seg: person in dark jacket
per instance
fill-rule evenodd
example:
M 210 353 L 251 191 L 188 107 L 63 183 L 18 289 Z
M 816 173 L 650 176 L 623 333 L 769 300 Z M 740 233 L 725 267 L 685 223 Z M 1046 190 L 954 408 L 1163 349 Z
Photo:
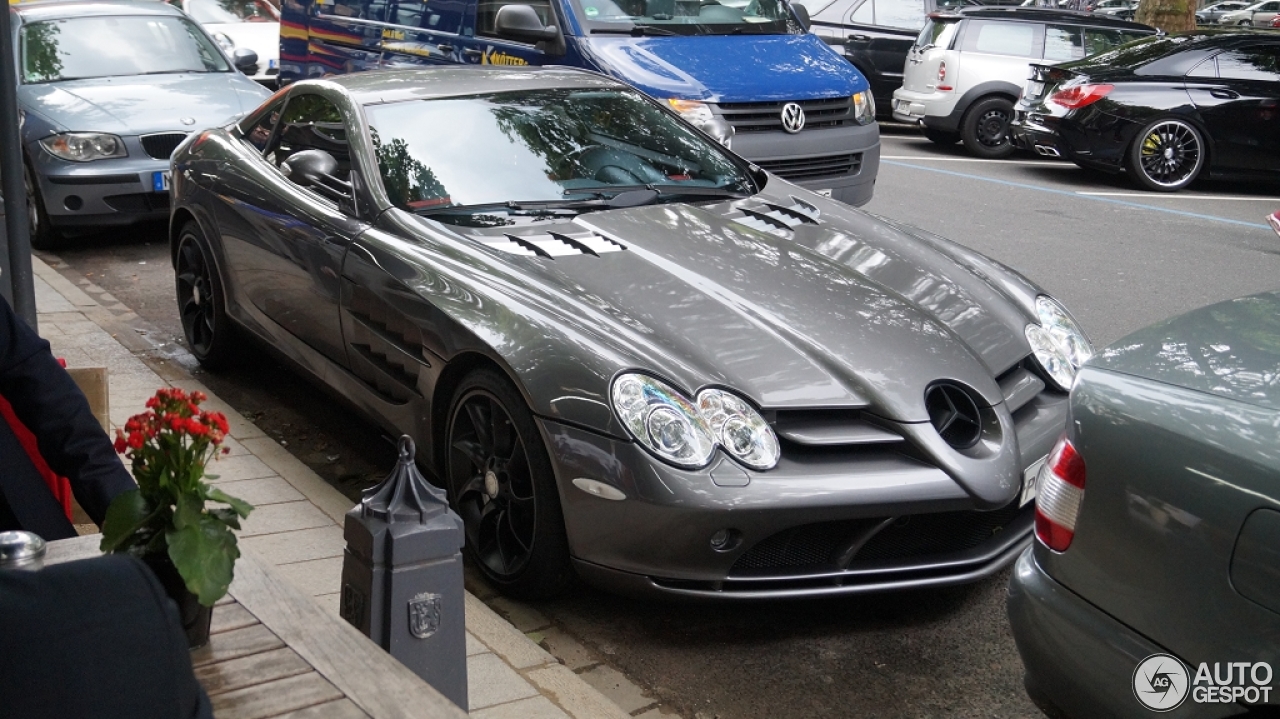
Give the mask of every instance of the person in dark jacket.
M 50 352 L 50 346 L 14 313 L 9 303 L 0 296 L 0 395 L 11 404 L 15 414 L 36 438 L 41 456 L 54 472 L 68 478 L 75 498 L 93 521 L 101 526 L 112 498 L 137 486 L 117 455 L 107 434 L 96 420 L 83 393 Z M 31 531 L 50 541 L 77 535 L 61 505 L 7 423 L 0 421 L 0 531 L 16 529 Z

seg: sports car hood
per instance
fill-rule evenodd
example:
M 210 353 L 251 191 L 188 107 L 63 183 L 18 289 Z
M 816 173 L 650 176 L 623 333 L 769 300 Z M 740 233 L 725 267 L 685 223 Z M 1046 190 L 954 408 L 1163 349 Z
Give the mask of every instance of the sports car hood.
M 19 101 L 25 110 L 39 114 L 63 131 L 81 131 L 104 132 L 120 135 L 133 135 L 164 131 L 205 129 L 226 124 L 259 105 L 271 93 L 236 71 L 215 73 L 189 73 L 99 78 L 19 86 Z
M 1028 354 L 1023 334 L 1027 316 L 1009 294 L 926 239 L 905 232 L 856 211 L 844 210 L 849 223 L 832 216 L 785 233 L 759 229 L 731 203 L 709 207 L 669 204 L 592 213 L 558 225 L 520 228 L 520 233 L 595 233 L 626 248 L 622 251 L 528 260 L 525 272 L 534 291 L 552 293 L 570 321 L 585 324 L 592 334 L 608 336 L 642 364 L 635 368 L 657 372 L 689 391 L 710 384 L 732 387 L 766 408 L 861 407 L 895 421 L 920 422 L 929 419 L 922 400 L 927 386 L 941 379 L 964 383 L 993 406 L 1003 399 L 994 376 Z
M 1140 330 L 1121 339 L 1104 349 L 1090 362 L 1091 366 L 1141 377 L 1275 410 L 1280 408 L 1280 291 L 1239 298 L 1202 308 Z
M 609 74 L 655 97 L 692 99 L 719 102 L 773 101 L 848 96 L 868 88 L 868 83 L 850 64 L 814 34 L 799 35 L 752 35 L 625 38 L 597 36 L 581 40 L 584 50 Z

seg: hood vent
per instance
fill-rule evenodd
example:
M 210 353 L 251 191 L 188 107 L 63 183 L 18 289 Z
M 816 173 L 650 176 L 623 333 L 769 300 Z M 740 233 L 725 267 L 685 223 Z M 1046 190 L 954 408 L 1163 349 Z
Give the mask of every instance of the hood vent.
M 889 444 L 903 442 L 904 438 L 899 434 L 867 421 L 860 410 L 784 410 L 778 411 L 772 426 L 778 435 L 796 444 L 813 447 Z
M 626 249 L 623 245 L 600 235 L 588 232 L 570 234 L 554 232 L 524 235 L 507 234 L 500 236 L 472 235 L 471 239 L 492 249 L 510 254 L 535 257 L 552 258 L 575 255 L 590 255 L 598 257 L 603 254 L 622 251 Z
M 756 230 L 789 238 L 800 225 L 819 225 L 820 210 L 804 201 L 792 196 L 793 203 L 788 206 L 768 202 L 745 204 L 734 207 L 725 217 L 733 221 Z

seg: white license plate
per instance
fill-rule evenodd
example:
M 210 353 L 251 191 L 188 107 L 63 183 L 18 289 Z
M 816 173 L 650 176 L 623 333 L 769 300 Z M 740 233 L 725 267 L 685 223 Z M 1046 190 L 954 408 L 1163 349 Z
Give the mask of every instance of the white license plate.
M 1025 96 L 1031 98 L 1037 98 L 1044 92 L 1044 82 L 1031 81 L 1026 84 Z
M 832 197 L 833 189 L 819 189 L 814 191 L 818 195 L 829 198 Z
M 169 192 L 171 185 L 171 171 L 157 171 L 153 173 L 153 192 Z
M 1037 481 L 1039 472 L 1047 460 L 1047 456 L 1037 461 L 1025 470 L 1023 480 L 1021 493 L 1019 502 L 1019 506 L 1022 507 L 1035 499 L 1038 487 Z

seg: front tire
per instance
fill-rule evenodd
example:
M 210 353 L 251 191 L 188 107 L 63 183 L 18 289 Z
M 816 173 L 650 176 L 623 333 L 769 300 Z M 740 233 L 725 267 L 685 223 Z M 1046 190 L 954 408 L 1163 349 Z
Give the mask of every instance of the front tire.
M 47 251 L 53 251 L 59 249 L 63 244 L 64 238 L 51 224 L 47 211 L 37 183 L 30 166 L 24 164 L 24 182 L 28 211 L 29 235 L 32 248 Z
M 235 364 L 243 349 L 241 338 L 226 313 L 224 289 L 210 247 L 197 223 L 191 220 L 181 228 L 175 259 L 175 285 L 180 318 L 189 349 L 203 367 L 214 371 L 227 368 Z
M 1013 103 L 1005 97 L 992 96 L 984 98 L 973 104 L 965 114 L 960 127 L 962 139 L 967 150 L 976 156 L 989 159 L 997 159 L 1010 156 L 1016 150 L 1009 136 L 1009 125 L 1013 115 Z
M 575 580 L 552 463 L 532 415 L 519 392 L 506 377 L 491 369 L 479 369 L 466 376 L 457 389 L 450 407 L 444 470 L 451 504 L 463 521 L 466 535 L 465 552 L 488 580 L 506 595 L 523 599 L 543 599 L 562 594 Z
M 1171 192 L 1180 190 L 1191 184 L 1202 170 L 1205 160 L 1204 141 L 1199 131 L 1187 122 L 1173 118 L 1163 118 L 1148 124 L 1137 134 L 1127 153 L 1126 169 L 1131 179 L 1143 188 L 1154 191 Z
M 950 132 L 924 127 L 922 130 L 924 137 L 934 143 L 943 146 L 950 146 L 959 142 L 961 138 L 958 133 Z

